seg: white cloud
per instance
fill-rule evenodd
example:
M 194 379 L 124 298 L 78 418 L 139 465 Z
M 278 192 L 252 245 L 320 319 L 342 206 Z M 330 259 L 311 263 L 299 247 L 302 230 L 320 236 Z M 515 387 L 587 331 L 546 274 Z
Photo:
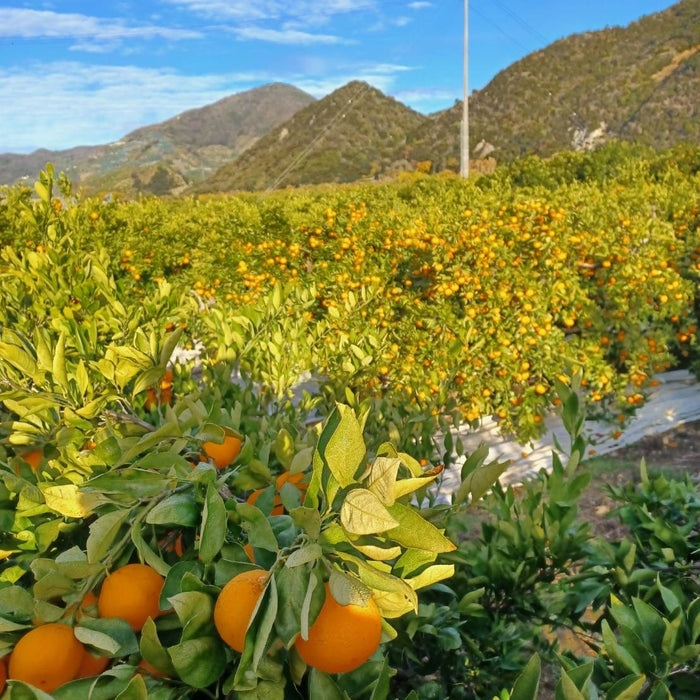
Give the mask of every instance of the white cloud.
M 315 80 L 303 72 L 269 72 L 263 71 L 196 75 L 187 75 L 174 70 L 151 69 L 132 66 L 90 65 L 76 61 L 28 64 L 9 69 L 0 68 L 0 95 L 12 95 L 12 100 L 0 100 L 0 152 L 28 152 L 37 148 L 62 149 L 75 146 L 107 143 L 117 140 L 136 128 L 162 121 L 188 109 L 204 106 L 235 93 L 267 83 L 277 81 L 292 84 L 320 98 L 352 80 L 363 80 L 390 94 L 397 75 L 412 69 L 408 66 L 387 63 L 346 65 L 335 70 L 329 68 Z
M 76 62 L 61 62 L 48 64 L 33 64 L 9 70 L 0 69 L 0 94 L 13 96 L 13 100 L 0 100 L 0 152 L 26 152 L 41 147 L 59 149 L 114 141 L 136 128 L 161 121 L 188 109 L 202 106 L 277 78 L 264 73 L 240 73 L 188 76 L 175 71 L 150 69 L 131 66 L 94 66 Z
M 408 8 L 416 10 L 425 9 L 433 6 L 433 3 L 425 1 L 420 0 L 418 1 L 412 2 L 408 4 Z
M 320 34 L 315 34 L 289 28 L 279 30 L 253 26 L 247 26 L 233 29 L 231 31 L 242 40 L 259 40 L 277 44 L 293 45 L 344 44 L 351 43 L 339 36 Z
M 231 20 L 246 21 L 302 19 L 308 24 L 323 22 L 336 15 L 369 10 L 376 7 L 376 0 L 295 0 L 291 1 L 269 0 L 258 0 L 254 2 L 246 0 L 164 0 L 165 2 L 182 7 L 198 15 L 223 22 Z
M 60 38 L 74 40 L 73 49 L 92 50 L 100 49 L 100 42 L 112 47 L 126 40 L 138 40 L 161 39 L 172 41 L 187 39 L 201 38 L 202 34 L 196 31 L 152 25 L 129 25 L 120 20 L 109 20 L 73 13 L 63 13 L 15 8 L 0 8 L 0 37 L 28 39 L 41 38 Z

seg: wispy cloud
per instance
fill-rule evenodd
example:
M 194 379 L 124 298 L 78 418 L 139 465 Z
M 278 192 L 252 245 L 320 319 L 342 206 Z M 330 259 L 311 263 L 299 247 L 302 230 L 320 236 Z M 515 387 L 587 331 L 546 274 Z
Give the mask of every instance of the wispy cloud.
M 231 29 L 232 33 L 242 40 L 259 40 L 277 44 L 293 45 L 336 44 L 348 44 L 352 42 L 341 37 L 333 35 L 321 34 L 316 34 L 288 28 L 282 29 L 269 29 L 257 26 L 247 26 Z
M 20 68 L 0 71 L 0 94 L 12 96 L 12 100 L 0 100 L 0 125 L 22 125 L 16 130 L 4 127 L 0 132 L 0 152 L 25 152 L 40 147 L 59 149 L 79 145 L 105 143 L 116 140 L 135 128 L 167 119 L 183 111 L 208 104 L 232 94 L 275 79 L 264 73 L 238 73 L 191 76 L 177 71 L 150 69 L 133 66 L 97 66 L 74 62 L 28 64 Z
M 434 3 L 420 0 L 418 1 L 408 3 L 408 8 L 416 10 L 425 9 L 433 6 Z
M 25 39 L 46 38 L 66 39 L 74 41 L 73 49 L 92 50 L 100 50 L 100 42 L 105 42 L 110 47 L 127 40 L 139 39 L 144 40 L 158 39 L 172 41 L 201 38 L 202 34 L 197 31 L 154 25 L 130 25 L 120 20 L 110 20 L 74 13 L 59 13 L 51 11 L 16 8 L 0 8 L 0 37 Z
M 216 20 L 245 20 L 249 21 L 270 20 L 282 20 L 286 18 L 304 18 L 308 21 L 316 21 L 329 18 L 334 15 L 367 10 L 375 8 L 375 0 L 295 0 L 291 2 L 285 2 L 278 0 L 259 0 L 252 2 L 245 0 L 165 0 L 163 1 L 182 7 L 201 16 Z
M 364 80 L 390 95 L 398 74 L 411 70 L 409 66 L 387 63 L 346 65 L 313 78 L 302 72 L 266 71 L 189 75 L 175 70 L 151 69 L 133 66 L 90 65 L 76 61 L 61 62 L 28 64 L 10 69 L 0 69 L 0 94 L 12 96 L 12 100 L 0 100 L 0 124 L 9 126 L 0 130 L 0 152 L 26 152 L 42 147 L 57 149 L 115 141 L 136 128 L 164 120 L 186 110 L 206 105 L 228 96 L 266 83 L 279 81 L 293 84 L 319 99 L 352 80 Z M 8 127 L 15 124 L 22 127 L 14 130 Z

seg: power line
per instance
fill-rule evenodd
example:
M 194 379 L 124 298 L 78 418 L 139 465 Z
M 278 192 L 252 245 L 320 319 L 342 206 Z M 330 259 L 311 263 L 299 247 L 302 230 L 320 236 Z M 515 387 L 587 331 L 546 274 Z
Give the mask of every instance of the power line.
M 268 186 L 267 191 L 276 189 L 290 172 L 301 162 L 306 158 L 313 149 L 322 139 L 333 125 L 341 119 L 345 117 L 349 111 L 355 108 L 359 103 L 371 86 L 367 83 L 363 83 L 354 95 L 347 100 L 347 106 L 341 106 L 340 110 L 311 142 L 283 171 L 273 183 Z

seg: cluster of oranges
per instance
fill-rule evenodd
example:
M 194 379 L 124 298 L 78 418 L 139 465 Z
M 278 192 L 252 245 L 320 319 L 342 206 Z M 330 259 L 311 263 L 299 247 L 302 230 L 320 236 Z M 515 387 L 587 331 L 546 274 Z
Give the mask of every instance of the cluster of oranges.
M 6 678 L 25 682 L 48 693 L 73 680 L 100 675 L 110 663 L 110 658 L 94 654 L 76 638 L 72 627 L 62 621 L 35 626 L 17 642 L 8 660 L 0 661 L 0 676 L 3 686 Z M 96 605 L 101 618 L 120 618 L 126 621 L 135 632 L 139 632 L 147 620 L 161 615 L 159 600 L 164 582 L 163 577 L 150 567 L 142 564 L 129 564 L 116 570 L 105 578 L 98 598 L 91 591 L 84 597 L 76 614 L 79 618 Z M 69 607 L 66 612 L 69 617 L 75 611 Z
M 341 605 L 331 596 L 330 587 L 325 585 L 325 599 L 319 615 L 309 629 L 308 639 L 296 638 L 295 647 L 300 656 L 309 666 L 328 673 L 341 673 L 354 670 L 367 661 L 377 650 L 381 641 L 382 627 L 381 615 L 375 601 L 370 598 L 367 605 Z M 239 574 L 229 581 L 223 588 L 217 600 L 214 611 L 214 620 L 216 628 L 223 641 L 236 651 L 243 652 L 247 630 L 258 602 L 265 590 L 270 575 L 267 571 L 255 569 Z

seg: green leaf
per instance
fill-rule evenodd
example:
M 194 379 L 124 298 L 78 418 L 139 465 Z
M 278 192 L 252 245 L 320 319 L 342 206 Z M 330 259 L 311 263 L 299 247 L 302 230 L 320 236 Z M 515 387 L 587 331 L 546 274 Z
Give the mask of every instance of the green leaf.
M 113 470 L 93 478 L 86 482 L 84 488 L 107 494 L 121 494 L 138 498 L 147 498 L 156 496 L 171 488 L 175 482 L 171 477 L 149 471 L 145 469 L 127 468 Z
M 316 669 L 312 668 L 309 674 L 309 698 L 328 700 L 351 700 L 349 696 L 341 689 L 329 675 Z
M 148 513 L 146 517 L 146 523 L 156 525 L 179 525 L 185 527 L 193 527 L 197 525 L 199 521 L 199 509 L 196 503 L 194 495 L 191 491 L 174 494 L 165 499 L 152 508 Z
M 536 652 L 530 659 L 525 667 L 516 680 L 510 695 L 509 700 L 537 700 L 540 680 L 541 668 L 540 656 Z
M 646 675 L 641 675 L 631 674 L 615 682 L 608 690 L 606 696 L 610 700 L 636 700 L 640 697 L 640 693 L 646 682 Z
M 142 531 L 142 524 L 138 522 L 133 522 L 131 529 L 131 538 L 139 554 L 143 561 L 156 571 L 163 576 L 167 575 L 171 567 L 148 545 L 143 536 Z
M 286 471 L 290 469 L 295 453 L 295 443 L 293 438 L 289 432 L 283 428 L 277 434 L 274 446 L 275 455 Z
M 438 553 L 444 553 L 456 550 L 456 546 L 433 525 L 422 518 L 414 508 L 399 503 L 395 503 L 387 509 L 392 517 L 399 522 L 399 526 L 386 531 L 386 536 L 405 547 L 426 550 Z
M 415 577 L 405 578 L 404 580 L 415 590 L 428 586 L 451 577 L 454 575 L 455 569 L 454 565 L 436 565 L 427 568 Z
M 460 486 L 455 497 L 455 504 L 463 503 L 471 493 L 472 501 L 479 500 L 493 485 L 507 468 L 511 462 L 503 462 L 493 461 L 469 473 Z
M 393 517 L 375 494 L 367 489 L 358 488 L 348 491 L 340 510 L 340 520 L 346 531 L 358 535 L 377 534 L 399 526 L 399 522 Z
M 372 464 L 367 483 L 367 488 L 378 497 L 383 504 L 388 506 L 393 504 L 395 500 L 395 485 L 401 461 L 398 457 L 393 458 L 387 457 L 377 457 Z
M 159 639 L 155 622 L 149 618 L 144 625 L 141 631 L 139 645 L 141 656 L 163 674 L 171 677 L 175 674 L 175 670 L 173 666 L 169 655 Z
M 641 675 L 641 670 L 637 662 L 631 654 L 622 646 L 618 643 L 606 619 L 602 623 L 601 631 L 606 652 L 613 662 L 615 667 L 623 672 L 630 672 L 637 675 Z
M 562 675 L 560 680 L 556 687 L 555 694 L 555 700 L 588 700 L 577 687 L 573 680 L 570 677 L 566 671 Z
M 346 487 L 353 483 L 358 469 L 363 462 L 366 451 L 361 427 L 351 408 L 342 404 L 338 404 L 334 412 L 338 413 L 340 420 L 325 441 L 323 433 L 319 440 L 318 450 L 322 452 L 323 459 L 341 488 Z M 333 425 L 329 419 L 327 426 Z
M 216 682 L 224 671 L 226 666 L 226 654 L 220 641 L 212 637 L 201 637 L 194 639 L 190 639 L 168 649 L 169 654 L 176 671 L 181 680 L 194 688 L 204 688 Z
M 389 666 L 389 662 L 387 656 L 383 660 L 381 670 L 376 680 L 370 700 L 387 700 L 392 686 L 390 684 L 392 676 L 394 676 L 396 672 Z
M 197 591 L 190 591 L 177 594 L 168 598 L 183 628 L 182 637 L 183 642 L 203 635 L 211 630 L 214 606 L 211 597 L 205 593 Z
M 86 547 L 88 562 L 92 563 L 96 563 L 100 562 L 111 548 L 123 525 L 131 513 L 129 509 L 112 511 L 100 517 L 89 526 L 89 535 L 87 539 Z
M 30 620 L 33 614 L 34 600 L 31 594 L 25 589 L 19 586 L 12 585 L 4 588 L 0 588 L 0 616 L 4 616 L 9 617 L 26 620 Z
M 129 624 L 121 618 L 103 618 L 95 619 L 83 617 L 74 630 L 76 638 L 85 644 L 89 644 L 112 658 L 118 658 L 125 657 L 138 652 L 139 648 L 137 638 Z
M 236 510 L 242 519 L 241 526 L 247 532 L 249 541 L 252 546 L 274 552 L 278 550 L 278 543 L 269 520 L 261 510 L 254 506 L 246 503 L 236 503 Z
M 304 546 L 293 551 L 286 559 L 285 566 L 289 568 L 294 568 L 318 560 L 323 554 L 323 550 L 321 546 L 316 543 L 309 543 Z
M 136 674 L 129 682 L 126 688 L 116 696 L 115 700 L 148 700 L 149 694 L 144 679 L 140 674 Z
M 66 371 L 65 354 L 65 350 L 66 336 L 65 332 L 61 332 L 54 351 L 52 367 L 52 371 L 54 382 L 60 386 L 65 392 L 68 388 L 68 383 Z
M 276 632 L 287 648 L 301 630 L 300 623 L 304 599 L 309 583 L 310 575 L 306 567 L 296 567 L 291 569 L 284 567 L 275 573 L 276 586 L 278 593 L 278 614 L 274 624 Z
M 652 606 L 640 599 L 636 597 L 632 599 L 632 604 L 637 615 L 639 622 L 638 628 L 644 641 L 652 650 L 656 650 L 660 648 L 662 643 L 665 630 L 665 626 L 661 614 Z
M 205 564 L 210 563 L 221 550 L 225 542 L 227 531 L 227 511 L 223 500 L 214 485 L 208 484 L 202 517 L 201 536 L 198 557 Z
M 295 525 L 305 532 L 311 540 L 318 540 L 321 530 L 321 516 L 317 509 L 302 507 L 291 510 L 290 515 Z

